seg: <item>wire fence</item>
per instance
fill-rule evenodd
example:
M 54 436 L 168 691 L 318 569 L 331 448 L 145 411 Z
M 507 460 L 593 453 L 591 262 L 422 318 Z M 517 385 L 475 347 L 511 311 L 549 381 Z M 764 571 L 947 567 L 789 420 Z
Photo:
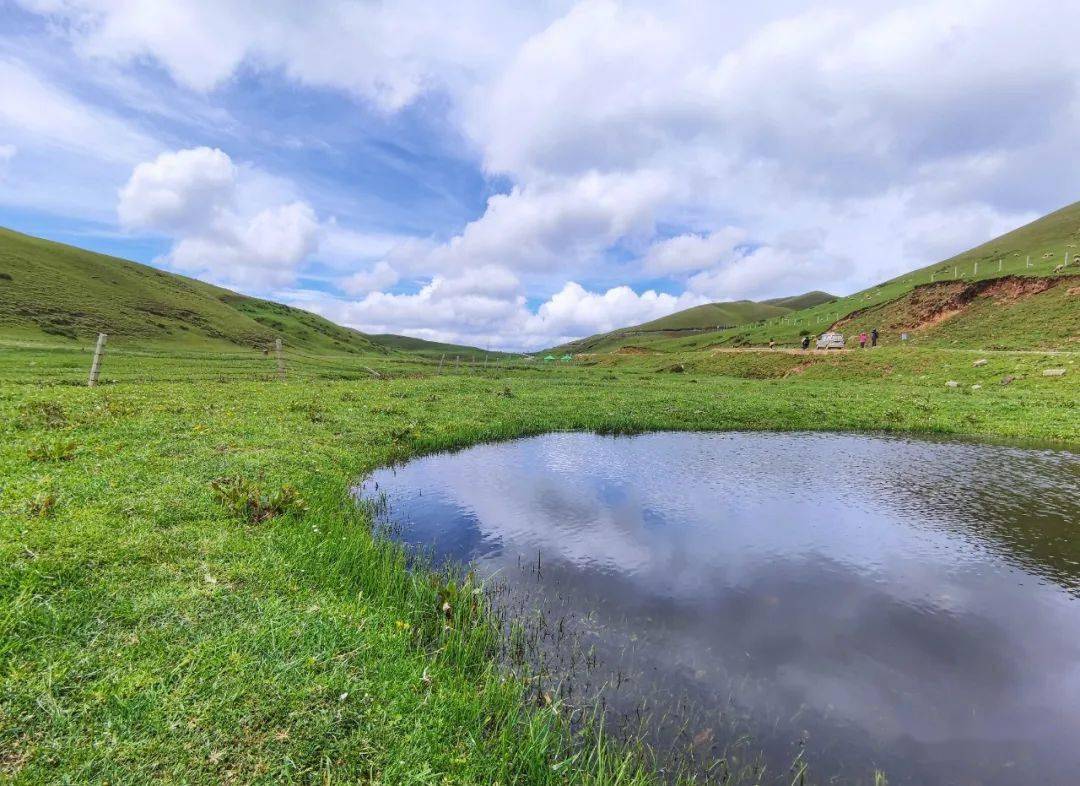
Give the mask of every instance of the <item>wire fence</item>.
M 960 263 L 944 262 L 933 268 L 917 271 L 886 282 L 863 293 L 860 301 L 853 296 L 838 299 L 844 303 L 840 308 L 832 302 L 802 310 L 801 313 L 780 315 L 748 324 L 756 327 L 773 326 L 828 327 L 857 310 L 868 308 L 895 298 L 916 287 L 924 285 L 942 285 L 956 282 L 970 284 L 1011 276 L 1080 276 L 1080 236 L 1076 245 L 1067 245 L 1063 251 L 1047 251 L 1033 255 L 1017 252 L 999 253 L 989 252 L 979 259 Z
M 102 338 L 100 345 L 61 345 L 32 342 L 0 342 L 0 383 L 59 385 L 104 385 L 147 382 L 267 382 L 317 380 L 371 380 L 438 375 L 494 375 L 510 370 L 547 370 L 568 365 L 523 360 L 520 356 L 443 354 L 330 354 L 284 345 L 233 351 L 141 347 L 122 343 L 111 345 Z

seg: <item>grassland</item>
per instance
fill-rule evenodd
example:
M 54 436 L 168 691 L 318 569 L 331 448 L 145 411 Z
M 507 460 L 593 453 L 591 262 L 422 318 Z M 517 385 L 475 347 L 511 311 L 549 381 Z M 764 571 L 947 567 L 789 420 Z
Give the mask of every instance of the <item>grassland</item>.
M 588 352 L 609 351 L 629 343 L 638 342 L 642 340 L 653 341 L 714 331 L 721 328 L 778 318 L 796 311 L 836 300 L 834 296 L 827 293 L 814 291 L 800 295 L 757 302 L 746 300 L 730 302 L 709 303 L 683 310 L 656 320 L 606 333 L 570 342 L 555 348 L 555 352 Z
M 508 676 L 493 657 L 498 636 L 475 597 L 428 573 L 411 573 L 397 548 L 371 537 L 365 515 L 348 498 L 350 483 L 375 467 L 425 452 L 559 429 L 620 433 L 656 429 L 836 429 L 926 431 L 1080 442 L 1079 387 L 1074 366 L 1062 378 L 1044 378 L 1040 370 L 1062 357 L 1000 353 L 980 367 L 967 352 L 885 350 L 810 358 L 786 353 L 695 353 L 678 358 L 685 370 L 673 374 L 669 358 L 608 356 L 592 365 L 531 370 L 478 365 L 436 375 L 433 366 L 374 356 L 367 361 L 380 378 L 218 382 L 199 371 L 203 358 L 184 357 L 188 381 L 139 381 L 137 354 L 112 359 L 130 367 L 118 382 L 93 389 L 67 384 L 63 373 L 51 377 L 57 384 L 0 383 L 0 511 L 0 772 L 17 782 L 164 782 L 613 783 L 651 782 L 647 756 L 569 729 L 566 708 L 530 705 L 523 682 Z M 31 355 L 39 370 L 64 364 L 64 352 L 0 351 L 0 378 L 16 380 Z M 253 512 L 276 507 L 283 513 L 260 522 Z
M 666 332 L 607 342 L 566 365 L 519 364 L 506 356 L 346 330 L 313 315 L 99 255 L 0 232 L 0 369 L 0 777 L 21 783 L 100 782 L 626 783 L 656 782 L 647 750 L 603 736 L 564 705 L 537 706 L 532 685 L 499 658 L 503 633 L 483 598 L 464 578 L 408 569 L 400 549 L 371 535 L 367 514 L 349 496 L 350 485 L 373 468 L 432 451 L 556 430 L 588 430 L 611 434 L 663 429 L 861 430 L 951 434 L 1080 446 L 1080 372 L 1073 343 L 1079 311 L 1072 279 L 1053 277 L 1080 211 L 1077 205 L 949 263 L 972 274 L 940 283 L 941 264 L 840 300 L 774 304 L 785 320 L 679 337 Z M 877 324 L 899 326 L 932 313 L 936 319 L 907 344 L 837 354 L 744 348 L 772 337 L 792 345 L 805 330 L 842 321 L 846 332 Z M 731 759 L 732 783 L 791 783 L 791 773 Z M 85 388 L 92 335 L 103 328 L 112 333 L 99 388 Z M 265 341 L 286 335 L 284 380 Z

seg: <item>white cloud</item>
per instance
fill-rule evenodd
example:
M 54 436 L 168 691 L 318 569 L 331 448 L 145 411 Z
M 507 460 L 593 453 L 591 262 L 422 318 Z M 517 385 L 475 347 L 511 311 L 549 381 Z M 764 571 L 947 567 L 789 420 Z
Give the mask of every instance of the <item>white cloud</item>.
M 85 56 L 128 62 L 150 57 L 167 70 L 176 81 L 194 90 L 209 91 L 227 82 L 241 66 L 271 70 L 279 69 L 300 83 L 346 90 L 387 110 L 399 109 L 430 87 L 467 83 L 471 75 L 498 62 L 534 27 L 541 10 L 503 3 L 466 0 L 454 4 L 451 24 L 444 10 L 422 0 L 402 0 L 392 3 L 360 3 L 343 0 L 315 0 L 302 4 L 278 3 L 271 5 L 243 0 L 190 0 L 165 4 L 156 0 L 19 0 L 25 7 L 51 15 Z
M 695 274 L 688 280 L 688 290 L 713 301 L 724 300 L 766 298 L 783 294 L 796 294 L 815 289 L 827 288 L 827 282 L 834 280 L 838 273 L 842 275 L 844 266 L 837 260 L 821 254 L 802 254 L 789 248 L 767 246 L 758 248 L 726 265 Z
M 4 86 L 0 105 L 0 130 L 20 144 L 53 147 L 115 162 L 131 162 L 155 153 L 161 147 L 154 139 L 128 122 L 79 99 L 58 86 L 49 82 L 18 61 L 0 58 L 0 85 Z
M 340 226 L 336 220 L 332 218 L 324 223 L 323 239 L 320 245 L 320 260 L 336 268 L 348 269 L 353 268 L 356 264 L 380 260 L 392 256 L 399 256 L 408 250 L 408 255 L 412 256 L 416 254 L 416 247 L 425 245 L 410 236 L 389 233 L 369 232 L 362 232 Z
M 682 309 L 708 302 L 706 298 L 692 293 L 676 296 L 651 290 L 638 294 L 628 286 L 618 286 L 601 293 L 589 292 L 575 282 L 568 282 L 563 289 L 540 306 L 536 314 L 529 319 L 530 332 L 563 340 L 653 320 Z
M 226 285 L 261 289 L 293 283 L 298 267 L 317 249 L 321 229 L 313 208 L 302 200 L 262 206 L 251 198 L 243 182 L 246 172 L 220 150 L 203 147 L 164 153 L 153 160 L 138 164 L 119 194 L 118 213 L 122 225 L 127 229 L 162 233 L 177 240 L 163 261 L 175 269 Z
M 647 271 L 659 273 L 675 273 L 687 271 L 695 271 L 714 266 L 733 256 L 737 246 L 746 240 L 746 231 L 733 227 L 727 227 L 706 235 L 694 234 L 685 234 L 654 243 L 645 255 L 644 264 Z
M 477 264 L 498 264 L 520 270 L 550 270 L 554 266 L 570 268 L 594 258 L 616 241 L 634 235 L 648 236 L 653 232 L 654 210 L 675 187 L 662 172 L 640 171 L 625 175 L 588 172 L 572 180 L 559 180 L 514 188 L 509 193 L 492 196 L 483 215 L 445 244 L 425 250 L 425 263 L 434 269 L 450 271 Z
M 380 260 L 369 270 L 359 271 L 339 280 L 338 285 L 345 292 L 350 295 L 360 295 L 389 288 L 398 282 L 400 278 L 397 272 L 384 260 Z
M 132 229 L 146 229 L 170 233 L 201 232 L 221 219 L 223 214 L 235 206 L 238 171 L 229 156 L 221 150 L 202 147 L 164 153 L 153 160 L 140 163 L 135 167 L 129 180 L 120 191 L 118 213 L 122 226 Z
M 573 281 L 567 283 L 534 311 L 529 310 L 521 283 L 511 271 L 491 265 L 456 274 L 436 277 L 414 294 L 371 292 L 359 300 L 347 300 L 311 290 L 283 292 L 279 295 L 292 304 L 317 311 L 331 319 L 369 333 L 399 332 L 432 340 L 520 349 L 534 349 L 558 344 L 584 334 L 607 331 L 626 325 L 652 320 L 708 300 L 694 293 L 676 296 L 651 290 L 639 294 L 627 286 L 617 286 L 602 292 L 591 292 Z

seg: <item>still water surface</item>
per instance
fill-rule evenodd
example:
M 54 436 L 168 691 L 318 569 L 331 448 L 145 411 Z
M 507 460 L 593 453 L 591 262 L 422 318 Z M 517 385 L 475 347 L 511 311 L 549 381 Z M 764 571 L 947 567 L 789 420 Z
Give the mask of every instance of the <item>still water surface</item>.
M 887 771 L 890 784 L 1075 784 L 1080 782 L 1080 455 L 1066 451 L 866 435 L 662 433 L 630 437 L 556 434 L 431 456 L 373 474 L 358 491 L 365 497 L 383 496 L 395 536 L 444 560 L 474 563 L 479 573 L 540 600 L 549 612 L 563 617 L 599 658 L 587 690 L 604 681 L 603 697 L 614 714 L 645 722 L 651 740 L 663 749 L 689 751 L 700 760 L 734 751 L 763 750 L 777 783 L 800 751 L 816 781 L 865 782 L 877 768 Z

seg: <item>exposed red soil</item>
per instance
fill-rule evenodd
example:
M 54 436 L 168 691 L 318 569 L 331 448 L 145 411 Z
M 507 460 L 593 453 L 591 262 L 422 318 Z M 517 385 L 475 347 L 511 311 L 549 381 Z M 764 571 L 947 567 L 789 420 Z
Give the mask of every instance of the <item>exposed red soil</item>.
M 900 299 L 853 312 L 832 325 L 830 329 L 839 329 L 861 317 L 878 311 L 892 318 L 892 323 L 883 324 L 884 329 L 891 331 L 920 331 L 937 325 L 965 311 L 976 298 L 988 298 L 1001 305 L 1007 305 L 1045 292 L 1057 286 L 1070 277 L 1047 277 L 1006 276 L 969 283 L 954 281 L 921 285 Z M 1069 292 L 1080 291 L 1080 287 L 1073 287 Z
M 646 355 L 655 354 L 654 351 L 638 346 L 629 345 L 618 348 L 613 354 L 626 355 Z

